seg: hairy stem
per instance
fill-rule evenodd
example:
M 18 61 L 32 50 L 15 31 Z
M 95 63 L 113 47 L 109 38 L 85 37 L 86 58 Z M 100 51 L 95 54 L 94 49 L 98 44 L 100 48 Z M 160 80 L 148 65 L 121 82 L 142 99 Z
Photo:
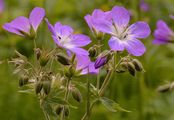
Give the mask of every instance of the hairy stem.
M 87 110 L 87 120 L 89 120 L 90 116 L 90 87 L 89 74 L 87 76 L 87 103 L 86 104 L 87 108 L 86 112 Z M 89 67 L 88 69 L 88 74 L 89 72 Z
M 66 90 L 64 100 L 67 101 L 68 99 L 69 93 L 69 89 L 70 81 L 72 80 L 68 79 L 67 82 L 66 86 Z M 60 120 L 64 120 L 64 116 L 65 118 L 64 113 L 65 108 L 63 106 L 63 109 L 61 113 Z
M 97 76 L 97 85 L 96 86 L 99 91 L 100 87 L 100 67 L 99 69 L 99 74 Z M 101 44 L 101 40 L 99 38 L 98 40 L 98 49 L 97 53 L 100 54 L 101 52 L 101 46 L 100 48 Z
M 42 110 L 45 117 L 45 120 L 50 120 L 50 117 L 44 109 L 44 107 L 42 107 Z
M 114 64 L 114 69 L 110 70 L 109 71 L 106 76 L 104 81 L 100 89 L 99 88 L 99 93 L 98 94 L 100 98 L 103 94 L 111 79 L 114 73 L 114 72 L 120 64 L 122 61 L 122 59 L 120 59 L 120 60 L 115 66 Z M 89 108 L 89 112 L 90 110 L 91 112 L 94 105 L 98 100 L 97 98 L 96 100 L 94 100 L 91 104 Z M 87 111 L 82 118 L 81 120 L 86 120 L 87 116 Z M 117 62 L 115 61 L 116 59 L 116 55 L 115 53 L 114 62 Z

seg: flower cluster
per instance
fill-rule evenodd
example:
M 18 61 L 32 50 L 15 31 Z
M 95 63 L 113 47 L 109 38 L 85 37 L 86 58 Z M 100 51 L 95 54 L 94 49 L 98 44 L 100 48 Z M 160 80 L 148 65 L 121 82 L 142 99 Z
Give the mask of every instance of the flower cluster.
M 114 102 L 114 101 L 101 97 L 110 80 L 115 72 L 119 73 L 128 71 L 131 75 L 135 76 L 137 71 L 138 72 L 144 71 L 142 65 L 137 59 L 133 59 L 131 55 L 135 56 L 139 56 L 143 55 L 146 50 L 145 46 L 143 44 L 139 39 L 142 39 L 148 37 L 150 33 L 150 29 L 147 23 L 140 21 L 133 24 L 129 26 L 130 16 L 129 11 L 124 8 L 119 6 L 114 6 L 111 11 L 107 11 L 105 12 L 99 9 L 93 11 L 92 15 L 87 15 L 84 17 L 89 27 L 96 39 L 100 41 L 98 45 L 94 45 L 87 50 L 83 48 L 88 45 L 92 42 L 89 36 L 82 34 L 75 34 L 73 28 L 68 25 L 64 25 L 57 21 L 54 26 L 49 22 L 49 18 L 45 18 L 45 11 L 43 8 L 37 7 L 32 10 L 28 18 L 22 16 L 18 17 L 12 21 L 3 25 L 3 28 L 8 31 L 23 37 L 27 39 L 33 39 L 35 46 L 34 52 L 35 60 L 32 64 L 27 57 L 23 55 L 16 51 L 17 57 L 9 61 L 15 65 L 15 73 L 18 73 L 20 77 L 19 83 L 20 87 L 27 85 L 32 89 L 34 88 L 40 102 L 40 104 L 43 109 L 45 116 L 49 119 L 49 114 L 47 110 L 48 106 L 52 110 L 54 114 L 60 115 L 62 120 L 69 115 L 69 107 L 71 106 L 68 101 L 69 95 L 71 92 L 73 97 L 77 102 L 81 102 L 82 96 L 75 83 L 71 82 L 77 77 L 82 75 L 97 74 L 97 81 L 96 88 L 87 78 L 87 85 L 88 97 L 93 96 L 103 103 L 109 101 Z M 37 30 L 44 18 L 47 25 L 53 39 L 57 47 L 50 51 L 51 50 L 37 48 L 36 44 L 37 36 Z M 110 50 L 106 50 L 102 49 L 102 39 L 106 33 L 111 36 L 108 42 Z M 106 75 L 104 82 L 100 86 L 100 71 L 102 68 L 105 71 Z M 118 52 L 128 50 L 128 55 L 118 58 L 119 61 L 115 60 Z M 52 67 L 55 61 L 60 66 L 60 71 L 56 71 Z M 57 96 L 56 92 L 60 92 L 60 97 L 63 93 L 64 98 L 60 100 Z M 118 110 L 124 110 L 119 106 Z M 82 118 L 85 119 L 87 114 Z M 90 93 L 89 89 L 93 89 Z M 55 106 L 56 103 L 56 110 L 54 110 Z M 93 103 L 97 102 L 95 99 Z M 124 65 L 124 71 L 122 70 Z M 47 106 L 46 108 L 43 107 Z

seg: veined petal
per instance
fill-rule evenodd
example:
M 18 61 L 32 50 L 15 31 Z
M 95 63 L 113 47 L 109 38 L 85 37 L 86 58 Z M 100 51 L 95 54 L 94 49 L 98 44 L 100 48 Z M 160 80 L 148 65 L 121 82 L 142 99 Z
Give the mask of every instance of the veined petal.
M 82 75 L 90 73 L 88 74 L 98 74 L 99 73 L 99 69 L 95 69 L 94 64 L 94 62 L 90 62 L 88 66 L 89 67 L 85 67 L 87 68 L 83 69 L 81 73 Z
M 3 26 L 4 29 L 12 33 L 14 33 L 21 36 L 25 36 L 20 32 L 19 31 L 19 30 L 10 25 L 12 24 L 9 23 L 5 23 Z
M 167 44 L 168 42 L 169 41 L 159 39 L 155 39 L 151 42 L 154 44 Z
M 47 18 L 45 18 L 45 20 L 47 24 L 49 30 L 55 37 L 56 35 L 55 30 L 53 26 L 52 26 Z
M 85 69 L 87 66 L 88 68 L 88 66 L 90 62 L 90 57 L 89 59 L 88 55 L 83 55 L 79 54 L 81 55 L 77 54 L 76 53 L 76 58 L 75 58 L 77 62 L 76 70 L 77 69 L 78 70 Z
M 91 14 L 90 16 L 89 14 L 84 17 L 84 18 L 89 27 L 92 32 L 93 30 L 92 31 L 93 24 L 92 26 Z
M 145 38 L 149 36 L 150 34 L 150 28 L 148 24 L 144 22 L 137 22 L 133 24 L 128 28 L 128 31 L 130 35 L 136 38 Z
M 99 9 L 95 9 L 92 14 L 92 18 L 95 19 L 99 19 L 104 17 L 104 12 L 103 11 Z
M 69 47 L 71 48 L 66 48 L 68 49 L 74 53 L 78 55 L 89 55 L 88 51 L 82 48 L 74 47 Z
M 146 50 L 146 49 L 143 43 L 140 41 L 136 39 L 131 39 L 133 40 L 128 40 L 126 44 L 125 43 L 125 47 L 129 53 L 135 56 L 139 56 L 143 55 Z
M 110 34 L 114 34 L 113 31 L 112 27 L 113 28 L 112 22 L 107 20 L 101 19 L 96 19 L 98 20 L 94 20 L 92 21 L 96 29 L 99 31 Z
M 43 19 L 45 15 L 45 10 L 44 9 L 39 7 L 35 7 L 31 12 L 29 18 L 31 24 L 35 32 L 36 32 L 39 25 Z
M 57 22 L 54 26 L 57 36 L 58 35 L 61 37 L 66 37 L 70 36 L 73 32 L 73 30 L 70 26 L 66 25 L 63 25 L 59 22 Z
M 112 8 L 111 13 L 112 17 L 114 22 L 117 27 L 126 27 L 128 24 L 130 19 L 130 15 L 129 11 L 124 8 L 125 7 L 116 6 Z
M 88 45 L 91 41 L 89 37 L 85 35 L 81 34 L 76 34 L 71 36 L 71 42 L 70 40 L 71 44 L 74 44 L 72 45 L 80 47 Z
M 109 45 L 112 50 L 119 51 L 123 51 L 124 49 L 124 42 L 126 41 L 122 41 L 116 37 L 111 37 L 109 41 L 108 42 Z
M 172 32 L 172 31 L 169 27 L 163 20 L 159 20 L 157 23 L 157 29 L 162 29 L 167 32 Z
M 63 47 L 60 42 L 58 38 L 56 36 L 52 35 L 52 37 L 54 41 L 58 46 Z
M 4 25 L 3 28 L 8 31 L 14 33 L 18 34 L 19 35 L 23 34 L 20 32 L 26 32 L 24 33 L 30 34 L 30 26 L 29 21 L 26 17 L 20 16 L 22 17 L 19 17 L 15 19 L 11 22 Z

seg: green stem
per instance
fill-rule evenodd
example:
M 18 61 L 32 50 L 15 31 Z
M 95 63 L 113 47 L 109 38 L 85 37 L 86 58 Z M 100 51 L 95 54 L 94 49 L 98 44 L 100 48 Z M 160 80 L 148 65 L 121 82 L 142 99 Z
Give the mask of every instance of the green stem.
M 36 35 L 33 40 L 34 44 L 33 42 L 34 46 L 34 51 L 37 47 L 36 42 Z
M 45 118 L 45 120 L 50 120 L 50 118 L 46 111 L 45 111 L 43 107 L 42 106 L 42 110 L 44 114 Z
M 91 104 L 89 108 L 90 111 L 92 111 L 92 109 L 95 104 L 98 100 L 94 100 Z M 87 111 L 82 118 L 81 120 L 86 120 L 87 116 L 88 116 Z
M 90 87 L 89 74 L 87 76 L 87 120 L 89 120 L 90 116 Z M 88 70 L 89 71 L 89 67 Z M 90 72 L 88 72 L 88 73 L 89 73 Z
M 104 92 L 109 83 L 112 76 L 114 72 L 115 71 L 111 70 L 107 73 L 107 75 L 99 91 L 99 96 L 103 96 L 102 95 Z
M 112 70 L 108 72 L 105 79 L 103 84 L 99 91 L 99 96 L 101 96 L 107 86 L 109 82 L 112 77 L 114 70 Z M 90 110 L 91 112 L 94 105 L 98 100 L 96 100 L 98 99 L 94 100 L 91 104 L 89 108 L 89 112 Z M 87 111 L 82 118 L 81 120 L 86 120 L 86 119 L 88 116 Z
M 100 67 L 99 69 L 99 74 L 97 76 L 97 87 L 96 85 L 98 91 L 100 88 Z M 101 44 L 101 40 L 99 38 L 98 40 L 98 49 L 97 53 L 100 54 L 101 52 L 101 46 L 100 48 Z
M 99 90 L 99 94 L 98 92 L 99 96 L 100 97 L 101 97 L 109 83 L 114 73 L 114 72 L 122 61 L 122 58 L 114 67 L 114 69 L 109 71 L 106 76 L 104 81 L 100 89 Z M 90 110 L 91 112 L 94 105 L 98 100 L 96 100 L 98 99 L 94 100 L 91 104 L 89 108 L 89 112 Z M 86 120 L 87 116 L 87 111 L 82 118 L 81 120 Z M 115 57 L 114 62 L 116 59 Z M 115 56 L 116 58 L 116 53 Z
M 71 79 L 68 79 L 66 86 L 66 90 L 64 100 L 67 101 L 68 100 L 69 92 L 69 87 Z M 64 120 L 64 116 L 65 118 L 64 113 L 64 108 L 63 106 L 63 111 L 62 109 L 60 120 Z

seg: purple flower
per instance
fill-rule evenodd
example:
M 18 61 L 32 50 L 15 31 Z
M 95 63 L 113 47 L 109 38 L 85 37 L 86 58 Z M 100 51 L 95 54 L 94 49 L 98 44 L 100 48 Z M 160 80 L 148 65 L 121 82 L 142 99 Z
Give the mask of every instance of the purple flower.
M 174 20 L 174 14 L 173 16 L 171 13 L 170 18 Z
M 4 0 L 0 0 L 0 13 L 1 15 L 4 10 L 4 5 L 5 7 L 4 2 Z
M 111 20 L 110 13 L 110 11 L 106 12 L 103 12 L 103 11 L 99 9 L 95 9 L 92 14 L 92 15 L 87 14 L 84 18 L 85 18 L 85 20 L 87 23 L 91 31 L 97 35 L 98 35 L 100 31 L 95 28 L 95 26 L 94 21 L 98 19 L 100 19 Z
M 36 34 L 36 32 L 38 27 L 45 15 L 45 10 L 43 8 L 35 7 L 31 12 L 29 16 L 29 18 L 27 18 L 23 16 L 18 17 L 9 23 L 5 23 L 3 26 L 4 29 L 12 33 L 14 33 L 21 36 L 32 36 L 33 32 L 32 34 L 33 29 Z
M 149 11 L 149 7 L 150 8 L 148 4 L 143 0 L 141 0 L 140 3 L 140 9 L 145 12 Z
M 57 22 L 53 27 L 49 22 L 47 18 L 46 21 L 48 25 L 48 27 L 51 33 L 52 33 L 52 37 L 55 42 L 58 46 L 67 49 L 65 50 L 70 50 L 72 52 L 76 54 L 87 55 L 89 54 L 88 51 L 87 51 L 80 47 L 82 47 L 88 45 L 91 41 L 89 37 L 85 35 L 81 34 L 73 34 L 73 30 L 70 26 L 66 25 L 63 25 L 59 22 Z
M 81 70 L 81 74 L 80 72 L 81 75 L 88 74 L 88 73 L 91 74 L 98 74 L 99 73 L 99 69 L 96 69 L 94 66 L 94 62 L 91 62 L 89 56 L 85 55 L 76 55 L 77 66 L 76 67 L 77 70 Z
M 165 44 L 173 41 L 170 41 L 174 39 L 174 33 L 163 20 L 159 20 L 157 23 L 157 28 L 154 33 L 155 40 L 154 38 L 153 43 L 154 44 Z
M 109 41 L 109 45 L 112 50 L 117 51 L 122 51 L 125 49 L 131 54 L 135 56 L 139 56 L 143 55 L 146 50 L 146 49 L 142 42 L 141 43 L 138 39 L 144 38 L 148 37 L 150 33 L 150 29 L 147 23 L 143 22 L 137 22 L 129 26 L 128 25 L 130 18 L 130 13 L 123 7 L 115 6 L 111 11 L 112 21 L 110 21 L 102 19 L 95 20 L 94 24 L 97 29 L 98 30 L 102 31 L 102 32 L 110 34 L 112 36 Z

